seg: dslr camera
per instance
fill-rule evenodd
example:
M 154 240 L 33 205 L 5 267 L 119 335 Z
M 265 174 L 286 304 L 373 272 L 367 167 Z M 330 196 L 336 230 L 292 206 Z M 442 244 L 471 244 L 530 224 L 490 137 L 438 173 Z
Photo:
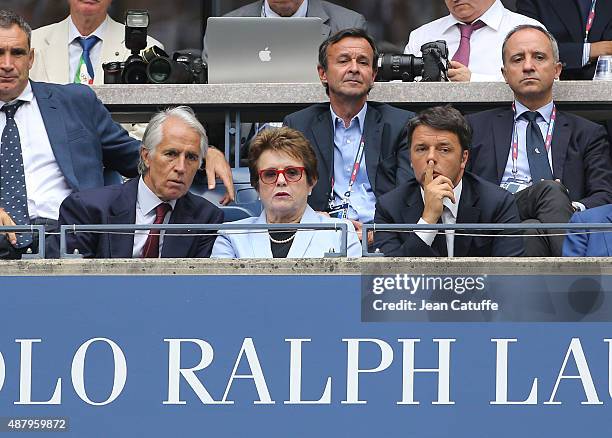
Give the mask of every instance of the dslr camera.
M 385 81 L 400 80 L 404 82 L 412 82 L 419 76 L 423 82 L 435 82 L 448 81 L 448 76 L 447 74 L 449 66 L 448 55 L 448 49 L 445 41 L 439 39 L 438 41 L 425 43 L 421 48 L 422 57 L 418 57 L 410 54 L 380 54 L 377 61 L 378 67 L 377 81 Z
M 199 55 L 199 50 L 184 50 L 175 52 L 172 58 L 163 50 L 156 45 L 145 50 L 147 43 L 147 32 L 149 24 L 149 13 L 144 10 L 127 10 L 125 24 L 125 44 L 132 54 L 123 62 L 110 62 L 102 65 L 105 84 L 143 84 L 147 83 L 164 84 L 178 84 L 207 83 L 207 66 Z

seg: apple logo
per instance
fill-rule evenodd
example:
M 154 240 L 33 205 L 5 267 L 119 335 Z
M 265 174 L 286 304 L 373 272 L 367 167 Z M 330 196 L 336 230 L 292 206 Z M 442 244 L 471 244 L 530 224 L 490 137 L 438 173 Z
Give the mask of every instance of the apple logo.
M 259 54 L 259 59 L 263 62 L 267 62 L 271 61 L 271 51 L 270 51 L 267 46 L 265 49 L 260 51 Z

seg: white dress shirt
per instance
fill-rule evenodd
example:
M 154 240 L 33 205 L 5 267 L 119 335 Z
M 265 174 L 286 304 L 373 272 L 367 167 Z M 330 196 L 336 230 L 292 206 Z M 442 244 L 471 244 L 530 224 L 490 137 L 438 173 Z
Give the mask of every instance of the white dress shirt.
M 456 202 L 454 205 L 448 197 L 443 198 L 443 212 L 441 218 L 443 224 L 456 224 L 459 204 L 462 191 L 462 179 L 453 190 Z M 454 244 L 455 230 L 441 230 L 439 231 L 415 231 L 415 234 L 425 243 L 429 246 L 431 246 L 437 234 L 442 232 L 446 233 L 446 240 L 448 257 L 454 257 Z M 429 224 L 421 217 L 417 224 Z M 424 201 L 424 192 L 421 186 L 421 195 Z
M 269 5 L 268 0 L 265 0 L 262 9 L 262 17 L 282 17 L 272 10 Z M 304 0 L 298 9 L 291 17 L 306 17 L 307 15 L 308 4 L 308 0 Z
M 7 103 L 0 101 L 0 108 L 17 100 L 25 101 L 15 113 L 15 119 L 19 132 L 24 168 L 25 179 L 28 201 L 28 212 L 31 219 L 38 218 L 44 218 L 57 220 L 59 216 L 59 207 L 61 203 L 72 191 L 68 185 L 56 161 L 36 99 L 32 91 L 30 82 L 16 100 Z M 5 112 L 0 112 L 0 134 L 4 129 L 6 122 L 6 116 Z
M 507 33 L 515 27 L 522 24 L 530 24 L 544 27 L 541 23 L 529 17 L 510 11 L 504 7 L 500 0 L 496 0 L 494 4 L 478 19 L 487 25 L 474 31 L 470 40 L 470 60 L 468 68 L 471 72 L 471 81 L 504 81 L 501 73 L 502 61 L 502 44 Z M 447 44 L 450 60 L 458 49 L 461 36 L 458 24 L 463 23 L 450 15 L 448 15 L 424 25 L 411 32 L 404 53 L 422 56 L 420 49 L 423 44 L 438 40 L 445 40 Z
M 157 197 L 140 177 L 138 187 L 136 207 L 136 214 L 135 225 L 146 225 L 155 223 L 156 213 L 155 209 L 160 203 L 167 202 L 173 208 L 165 214 L 163 224 L 168 223 L 172 212 L 176 204 L 177 200 L 163 201 Z M 150 230 L 137 230 L 134 235 L 133 258 L 140 258 Z M 158 256 L 161 256 L 164 236 L 164 230 L 160 231 L 159 248 Z
M 68 83 L 73 83 L 80 61 L 83 51 L 82 47 L 78 41 L 78 37 L 96 36 L 101 40 L 97 42 L 90 51 L 90 59 L 93 66 L 99 65 L 101 61 L 101 57 L 103 38 L 107 23 L 110 18 L 107 16 L 105 20 L 94 32 L 87 36 L 81 35 L 70 17 L 69 18 L 69 31 L 67 45 L 68 43 L 69 57 L 69 74 Z

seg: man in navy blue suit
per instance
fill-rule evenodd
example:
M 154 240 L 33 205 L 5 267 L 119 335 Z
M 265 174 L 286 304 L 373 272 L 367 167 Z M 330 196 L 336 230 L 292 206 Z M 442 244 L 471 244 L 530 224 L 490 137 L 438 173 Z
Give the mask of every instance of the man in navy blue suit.
M 318 71 L 320 79 L 329 97 L 329 103 L 316 104 L 287 116 L 284 121 L 285 125 L 302 132 L 312 145 L 317 157 L 319 179 L 308 199 L 309 206 L 318 211 L 341 209 L 346 211 L 346 217 L 351 220 L 360 236 L 362 223 L 372 223 L 376 198 L 412 176 L 408 157 L 405 127 L 414 113 L 381 103 L 366 100 L 376 78 L 378 53 L 374 39 L 362 29 L 353 28 L 341 30 L 324 41 L 320 46 Z
M 109 113 L 88 87 L 73 85 L 62 86 L 29 81 L 29 72 L 35 56 L 30 46 L 31 28 L 21 17 L 9 11 L 0 10 L 0 130 L 2 134 L 2 148 L 8 153 L 0 155 L 0 169 L 5 182 L 13 179 L 19 183 L 9 185 L 2 184 L 0 196 L 0 225 L 45 224 L 48 232 L 56 228 L 60 202 L 74 191 L 103 185 L 103 168 L 115 169 L 126 176 L 136 176 L 140 142 L 132 138 L 112 120 Z M 29 235 L 20 245 L 19 236 L 11 234 L 0 240 L 0 257 L 17 258 L 34 244 Z M 8 169 L 17 169 L 17 175 L 10 174 Z
M 76 192 L 66 198 L 60 206 L 59 225 L 70 224 L 191 224 L 222 223 L 224 214 L 207 200 L 188 192 L 189 188 L 207 150 L 208 143 L 205 131 L 190 108 L 182 106 L 157 113 L 151 120 L 143 138 L 139 168 L 140 176 L 121 185 L 110 186 Z M 67 250 L 72 253 L 76 248 L 84 257 L 109 258 L 158 257 L 184 258 L 189 257 L 209 257 L 216 236 L 186 235 L 183 229 L 178 236 L 153 231 L 147 232 L 137 232 L 130 234 L 70 233 L 67 236 Z
M 504 223 L 519 223 L 518 209 L 511 194 L 499 187 L 465 171 L 471 142 L 471 128 L 461 114 L 454 108 L 448 106 L 429 108 L 419 114 L 408 123 L 409 158 L 415 177 L 379 198 L 376 205 L 375 224 L 417 224 Z M 441 232 L 421 231 L 412 233 L 406 232 L 375 232 L 375 246 L 387 256 L 402 257 L 461 257 L 522 256 L 524 249 L 522 237 L 510 237 L 502 238 L 489 236 L 490 232 L 477 231 L 455 236 L 454 231 Z
M 533 223 L 567 223 L 574 211 L 588 209 L 612 202 L 612 166 L 609 141 L 603 127 L 583 118 L 558 110 L 553 99 L 553 84 L 562 71 L 556 39 L 543 28 L 525 25 L 517 27 L 507 35 L 502 49 L 504 62 L 503 74 L 514 95 L 513 105 L 472 114 L 467 117 L 474 131 L 473 143 L 467 170 L 514 193 L 522 221 Z M 538 231 L 539 236 L 526 239 L 526 256 L 561 256 L 563 237 L 557 232 Z

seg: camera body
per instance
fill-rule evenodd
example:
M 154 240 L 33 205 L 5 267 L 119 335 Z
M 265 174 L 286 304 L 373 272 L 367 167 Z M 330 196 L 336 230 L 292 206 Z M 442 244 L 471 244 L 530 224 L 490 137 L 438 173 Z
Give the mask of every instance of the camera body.
M 171 60 L 168 56 L 159 56 L 150 60 L 147 66 L 147 76 L 150 83 L 165 84 L 189 84 L 193 83 L 200 84 L 207 82 L 207 66 L 199 55 L 197 55 L 195 50 L 183 50 L 175 52 Z
M 378 70 L 377 81 L 384 81 L 401 80 L 404 82 L 409 82 L 414 81 L 416 77 L 421 77 L 423 82 L 433 82 L 448 81 L 447 71 L 449 66 L 448 55 L 448 49 L 445 41 L 440 40 L 424 44 L 421 48 L 422 57 L 406 54 L 380 54 L 377 61 L 378 65 Z
M 102 65 L 105 84 L 142 84 L 146 83 L 167 84 L 178 84 L 207 83 L 207 66 L 199 55 L 199 50 L 185 50 L 175 52 L 172 58 L 161 48 L 154 46 L 146 50 L 149 16 L 147 11 L 141 10 L 127 10 L 125 24 L 125 44 L 132 54 L 123 62 L 110 62 Z

